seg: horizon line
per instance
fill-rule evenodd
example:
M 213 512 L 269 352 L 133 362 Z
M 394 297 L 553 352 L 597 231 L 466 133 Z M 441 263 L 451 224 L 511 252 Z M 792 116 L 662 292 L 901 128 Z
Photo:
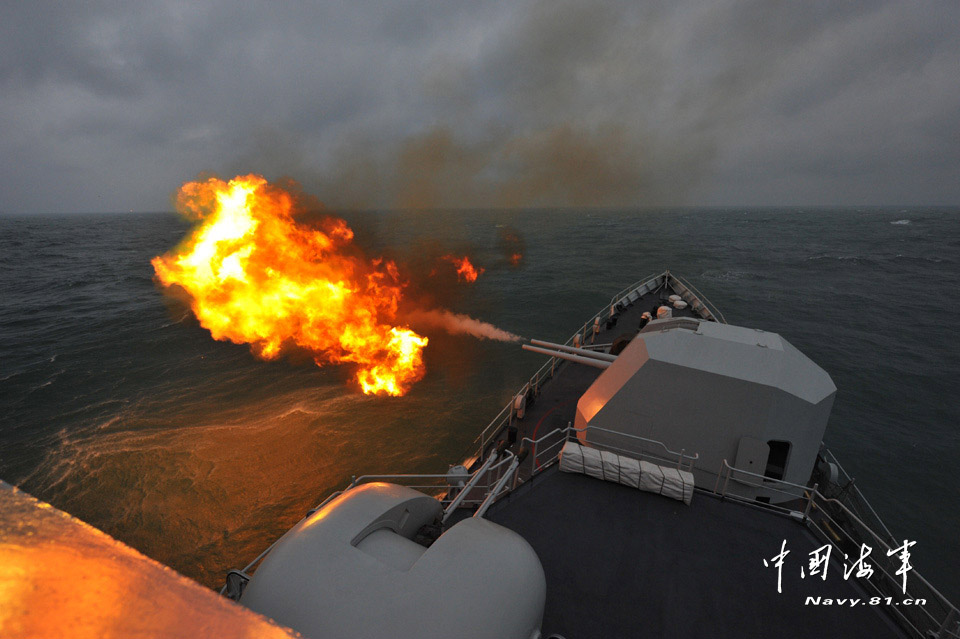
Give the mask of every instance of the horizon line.
M 807 210 L 828 210 L 851 211 L 899 209 L 905 211 L 924 209 L 960 209 L 960 204 L 778 204 L 774 205 L 754 204 L 738 205 L 734 204 L 712 205 L 675 205 L 561 206 L 497 207 L 441 207 L 423 208 L 407 207 L 377 208 L 373 207 L 308 209 L 303 212 L 314 214 L 338 214 L 377 213 L 384 214 L 407 213 L 417 214 L 456 213 L 522 213 L 553 212 L 560 213 L 583 212 L 663 212 L 676 211 L 785 210 L 800 212 Z M 0 209 L 0 217 L 68 216 L 73 215 L 146 215 L 165 214 L 178 215 L 173 209 L 134 210 L 120 211 L 116 210 L 38 211 L 9 211 Z

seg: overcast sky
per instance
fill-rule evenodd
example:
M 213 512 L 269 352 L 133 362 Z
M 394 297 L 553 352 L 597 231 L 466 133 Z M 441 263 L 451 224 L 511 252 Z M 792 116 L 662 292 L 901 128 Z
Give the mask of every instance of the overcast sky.
M 399 0 L 391 2 L 3 2 L 0 11 L 0 210 L 10 212 L 166 210 L 178 185 L 202 172 L 292 177 L 333 207 L 357 207 L 960 204 L 960 2 L 800 2 L 738 1 L 524 2 Z

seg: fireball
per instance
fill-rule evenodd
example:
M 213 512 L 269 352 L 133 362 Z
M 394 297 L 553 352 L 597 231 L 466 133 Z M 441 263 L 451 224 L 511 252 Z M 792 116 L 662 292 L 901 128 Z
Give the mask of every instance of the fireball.
M 452 264 L 456 270 L 458 281 L 464 281 L 470 283 L 475 282 L 486 269 L 475 267 L 467 256 L 459 257 L 455 255 L 444 255 L 441 259 Z
M 225 181 L 215 178 L 185 183 L 177 194 L 177 210 L 198 223 L 178 248 L 151 261 L 158 280 L 163 287 L 180 287 L 188 294 L 192 311 L 214 339 L 249 344 L 254 354 L 268 361 L 278 358 L 286 349 L 299 349 L 310 353 L 317 365 L 346 363 L 356 366 L 355 379 L 364 393 L 402 396 L 425 372 L 421 353 L 428 340 L 408 328 L 394 325 L 404 286 L 395 262 L 363 258 L 352 242 L 354 234 L 345 221 L 330 216 L 311 226 L 297 218 L 301 211 L 294 195 L 254 174 Z

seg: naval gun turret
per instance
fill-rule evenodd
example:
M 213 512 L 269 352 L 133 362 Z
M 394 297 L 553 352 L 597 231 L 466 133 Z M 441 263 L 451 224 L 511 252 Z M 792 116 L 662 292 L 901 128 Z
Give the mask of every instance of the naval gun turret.
M 778 334 L 702 320 L 687 318 L 653 320 L 639 333 L 578 400 L 575 425 L 581 442 L 609 448 L 624 445 L 619 433 L 660 441 L 675 450 L 696 451 L 700 456 L 693 471 L 698 484 L 712 486 L 725 463 L 746 473 L 732 475 L 729 489 L 749 498 L 775 502 L 788 500 L 790 496 L 756 486 L 765 478 L 806 485 L 810 480 L 837 388 L 827 373 Z

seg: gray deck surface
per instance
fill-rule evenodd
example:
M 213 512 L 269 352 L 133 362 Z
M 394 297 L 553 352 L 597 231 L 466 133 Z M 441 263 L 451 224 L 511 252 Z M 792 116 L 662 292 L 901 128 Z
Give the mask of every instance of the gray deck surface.
M 691 506 L 656 495 L 578 475 L 557 472 L 555 466 L 530 479 L 536 464 L 547 464 L 559 448 L 542 442 L 520 469 L 524 484 L 492 506 L 486 517 L 518 532 L 535 548 L 547 576 L 547 597 L 543 628 L 544 638 L 556 633 L 567 639 L 594 637 L 818 637 L 902 637 L 902 633 L 879 609 L 865 605 L 854 608 L 806 606 L 806 596 L 869 600 L 869 596 L 855 580 L 845 581 L 841 565 L 832 561 L 827 580 L 798 576 L 810 552 L 821 545 L 801 524 L 773 513 L 697 493 Z M 518 422 L 518 443 L 524 437 L 535 439 L 574 422 L 578 398 L 603 371 L 564 361 L 527 406 L 525 418 Z M 673 290 L 664 289 L 648 294 L 621 312 L 616 325 L 599 333 L 597 343 L 609 343 L 621 335 L 635 335 L 643 311 L 654 311 Z M 784 539 L 790 552 L 783 573 L 783 594 L 778 594 L 775 568 L 764 568 L 762 561 L 777 554 Z M 689 309 L 674 312 L 674 316 L 695 316 Z
M 544 638 L 555 632 L 568 639 L 595 637 L 739 637 L 855 637 L 873 638 L 905 636 L 876 608 L 866 605 L 852 607 L 805 606 L 806 596 L 870 599 L 854 578 L 844 581 L 842 567 L 832 561 L 825 581 L 817 577 L 800 578 L 800 566 L 806 564 L 808 553 L 821 545 L 801 524 L 775 514 L 697 493 L 691 505 L 584 476 L 559 472 L 554 465 L 491 507 L 486 517 L 521 534 L 537 550 L 547 577 L 547 597 L 543 625 Z M 777 571 L 762 564 L 778 553 L 785 538 L 789 552 L 783 570 L 783 594 L 777 594 Z

